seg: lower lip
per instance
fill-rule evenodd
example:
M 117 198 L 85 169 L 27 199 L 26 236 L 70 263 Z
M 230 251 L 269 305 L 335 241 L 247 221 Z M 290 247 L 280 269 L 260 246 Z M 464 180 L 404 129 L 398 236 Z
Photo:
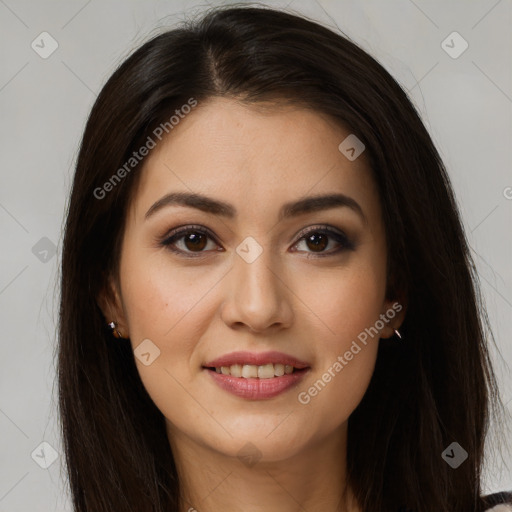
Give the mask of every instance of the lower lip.
M 288 390 L 302 380 L 309 369 L 305 369 L 281 376 L 267 379 L 234 377 L 229 375 L 220 374 L 213 370 L 205 369 L 211 376 L 216 384 L 221 388 L 239 397 L 252 400 L 259 400 L 272 398 Z

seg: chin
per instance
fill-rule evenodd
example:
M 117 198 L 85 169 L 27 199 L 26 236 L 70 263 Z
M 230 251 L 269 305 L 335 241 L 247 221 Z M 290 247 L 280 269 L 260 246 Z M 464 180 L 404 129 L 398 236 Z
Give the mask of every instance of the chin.
M 286 443 L 282 437 L 278 436 L 272 439 L 272 435 L 268 437 L 262 433 L 260 437 L 240 433 L 240 435 L 234 435 L 233 439 L 228 440 L 224 440 L 220 443 L 215 443 L 212 447 L 217 452 L 228 457 L 238 458 L 240 462 L 248 467 L 252 467 L 257 464 L 284 461 L 294 457 L 301 452 L 302 445 L 289 437 Z

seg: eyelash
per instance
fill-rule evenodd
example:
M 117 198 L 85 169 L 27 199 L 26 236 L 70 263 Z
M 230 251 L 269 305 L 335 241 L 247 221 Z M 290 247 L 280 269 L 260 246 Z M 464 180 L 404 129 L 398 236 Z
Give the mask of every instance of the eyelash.
M 343 251 L 354 250 L 355 246 L 344 233 L 336 231 L 325 225 L 320 225 L 312 228 L 308 228 L 300 232 L 298 241 L 293 246 L 306 239 L 308 235 L 315 234 L 323 234 L 333 238 L 337 242 L 341 245 L 341 247 L 326 253 L 308 253 L 307 258 L 319 258 L 336 255 Z M 160 245 L 164 246 L 169 250 L 180 255 L 184 255 L 188 258 L 202 257 L 206 251 L 189 252 L 173 247 L 175 242 L 183 238 L 184 235 L 192 233 L 198 233 L 206 236 L 210 238 L 218 245 L 215 237 L 206 229 L 201 226 L 195 225 L 189 225 L 173 230 L 160 241 Z

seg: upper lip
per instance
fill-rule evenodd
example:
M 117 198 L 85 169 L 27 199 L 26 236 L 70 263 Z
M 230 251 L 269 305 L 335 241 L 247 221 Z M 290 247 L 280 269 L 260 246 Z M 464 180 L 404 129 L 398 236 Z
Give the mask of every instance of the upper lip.
M 243 351 L 239 351 L 223 355 L 205 364 L 204 367 L 227 367 L 236 364 L 244 364 L 260 366 L 268 364 L 277 364 L 290 365 L 298 369 L 308 368 L 309 364 L 285 353 L 274 351 L 263 352 L 259 353 Z

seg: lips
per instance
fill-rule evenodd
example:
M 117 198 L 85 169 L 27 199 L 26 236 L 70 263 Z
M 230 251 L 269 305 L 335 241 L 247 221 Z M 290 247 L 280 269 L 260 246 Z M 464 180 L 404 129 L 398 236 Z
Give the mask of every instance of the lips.
M 279 352 L 252 353 L 248 352 L 234 352 L 208 362 L 203 367 L 219 387 L 239 397 L 254 400 L 268 399 L 277 396 L 298 384 L 310 368 L 307 363 L 292 356 Z
M 235 365 L 247 365 L 262 366 L 270 364 L 276 365 L 276 364 L 292 366 L 297 369 L 304 369 L 309 367 L 309 364 L 290 355 L 280 352 L 273 351 L 258 353 L 242 351 L 227 354 L 208 362 L 202 366 L 206 368 L 214 368 L 229 367 Z

